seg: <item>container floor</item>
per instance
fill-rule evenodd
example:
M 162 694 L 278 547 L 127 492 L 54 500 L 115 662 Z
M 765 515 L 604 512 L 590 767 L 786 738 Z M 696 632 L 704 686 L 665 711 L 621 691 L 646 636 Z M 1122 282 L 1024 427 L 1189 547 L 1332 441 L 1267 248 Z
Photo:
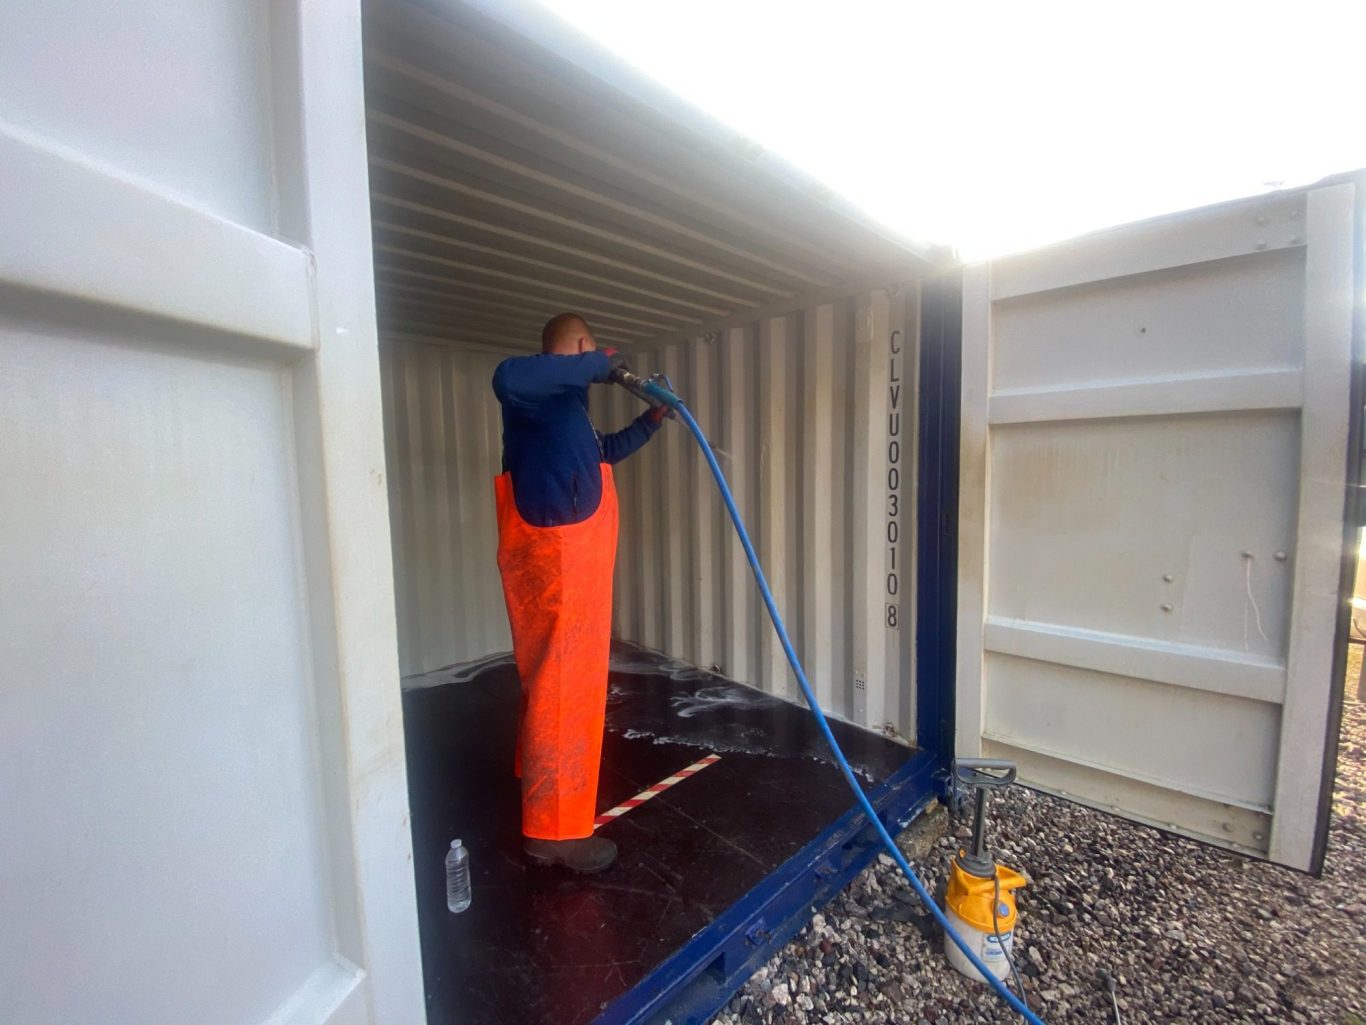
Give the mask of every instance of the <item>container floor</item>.
M 713 753 L 720 759 L 601 828 L 621 850 L 617 864 L 597 877 L 582 877 L 527 866 L 521 853 L 519 785 L 511 770 L 520 688 L 510 660 L 498 658 L 405 681 L 404 709 L 417 893 L 428 1017 L 433 1025 L 587 1025 L 723 911 L 734 904 L 847 810 L 853 803 L 805 709 L 638 649 L 614 648 L 599 799 L 601 814 Z M 869 783 L 885 779 L 912 754 L 905 745 L 844 724 L 834 727 L 852 762 Z M 463 914 L 450 914 L 445 907 L 443 858 L 454 837 L 461 837 L 471 853 L 473 904 Z

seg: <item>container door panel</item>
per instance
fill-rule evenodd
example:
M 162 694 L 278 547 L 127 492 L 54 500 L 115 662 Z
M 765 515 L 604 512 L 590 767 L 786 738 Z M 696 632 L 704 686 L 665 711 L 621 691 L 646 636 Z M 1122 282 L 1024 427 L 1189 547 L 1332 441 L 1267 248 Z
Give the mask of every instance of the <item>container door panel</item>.
M 1318 867 L 1325 834 L 1324 794 L 1336 727 L 1335 633 L 1339 624 L 1351 376 L 1354 185 L 1338 184 L 1213 208 L 1105 232 L 965 271 L 964 291 L 957 749 L 961 753 L 1013 758 L 1033 785 L 1237 850 L 1308 870 Z
M 0 809 L 0 1019 L 29 1023 L 412 1023 L 423 1019 L 396 660 L 371 279 L 358 9 L 347 3 L 106 4 L 63 0 L 0 7 L 0 656 Z

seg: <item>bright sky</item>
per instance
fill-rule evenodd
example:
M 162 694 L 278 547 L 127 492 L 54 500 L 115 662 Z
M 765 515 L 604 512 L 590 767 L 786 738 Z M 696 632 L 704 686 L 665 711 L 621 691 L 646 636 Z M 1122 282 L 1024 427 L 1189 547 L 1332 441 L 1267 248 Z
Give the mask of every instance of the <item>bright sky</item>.
M 1267 190 L 1267 183 L 1297 184 L 1366 165 L 1366 101 L 1361 75 L 1366 53 L 1366 1 L 1105 3 L 854 0 L 820 3 L 791 0 L 541 0 L 590 35 L 682 96 L 824 182 L 885 223 L 916 239 L 952 243 L 970 260 L 1016 251 L 1097 228 Z

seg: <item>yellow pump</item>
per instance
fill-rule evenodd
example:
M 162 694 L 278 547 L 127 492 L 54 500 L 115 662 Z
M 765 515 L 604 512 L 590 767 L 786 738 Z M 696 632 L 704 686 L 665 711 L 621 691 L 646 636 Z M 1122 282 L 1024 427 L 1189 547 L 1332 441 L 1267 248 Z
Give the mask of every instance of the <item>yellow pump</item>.
M 988 790 L 1009 787 L 1016 778 L 1016 766 L 1010 762 L 980 759 L 958 759 L 953 766 L 955 795 L 960 788 L 975 791 L 974 824 L 970 848 L 959 852 L 951 861 L 945 901 L 945 916 L 996 978 L 1004 978 L 1011 969 L 1011 955 L 1018 914 L 1014 892 L 1028 883 L 1022 874 L 996 862 L 986 848 L 985 817 Z M 959 948 L 945 935 L 945 950 L 949 963 L 968 978 L 986 981 Z

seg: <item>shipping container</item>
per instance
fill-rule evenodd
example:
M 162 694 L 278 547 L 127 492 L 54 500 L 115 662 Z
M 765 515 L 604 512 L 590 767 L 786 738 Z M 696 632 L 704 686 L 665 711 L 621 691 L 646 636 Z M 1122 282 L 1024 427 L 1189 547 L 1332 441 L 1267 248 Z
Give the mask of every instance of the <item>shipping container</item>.
M 601 803 L 606 810 L 660 780 L 683 780 L 603 827 L 622 841 L 622 863 L 598 880 L 538 875 L 521 865 L 511 756 L 518 688 L 497 569 L 492 480 L 501 468 L 500 414 L 488 382 L 502 358 L 535 351 L 546 318 L 575 309 L 639 371 L 667 373 L 715 445 L 813 683 L 888 825 L 902 827 L 936 798 L 954 754 L 1011 758 L 1030 785 L 1231 850 L 1314 873 L 1323 865 L 1356 552 L 1361 454 L 1362 178 L 1358 174 L 1121 227 L 978 266 L 891 232 L 736 133 L 701 115 L 534 5 L 473 0 L 109 7 L 72 0 L 0 10 L 0 524 L 0 791 L 8 827 L 0 841 L 0 1018 L 14 1022 L 701 1023 L 872 857 L 876 842 L 819 746 L 700 453 L 676 422 L 617 470 L 622 512 L 613 613 L 615 644 Z M 471 849 L 475 904 L 452 916 L 441 901 L 441 858 L 455 836 Z M 622 426 L 642 408 L 625 390 L 601 387 L 591 413 L 603 431 Z M 829 124 L 811 124 L 833 146 L 877 146 Z M 914 130 L 914 110 L 888 120 L 888 132 Z

